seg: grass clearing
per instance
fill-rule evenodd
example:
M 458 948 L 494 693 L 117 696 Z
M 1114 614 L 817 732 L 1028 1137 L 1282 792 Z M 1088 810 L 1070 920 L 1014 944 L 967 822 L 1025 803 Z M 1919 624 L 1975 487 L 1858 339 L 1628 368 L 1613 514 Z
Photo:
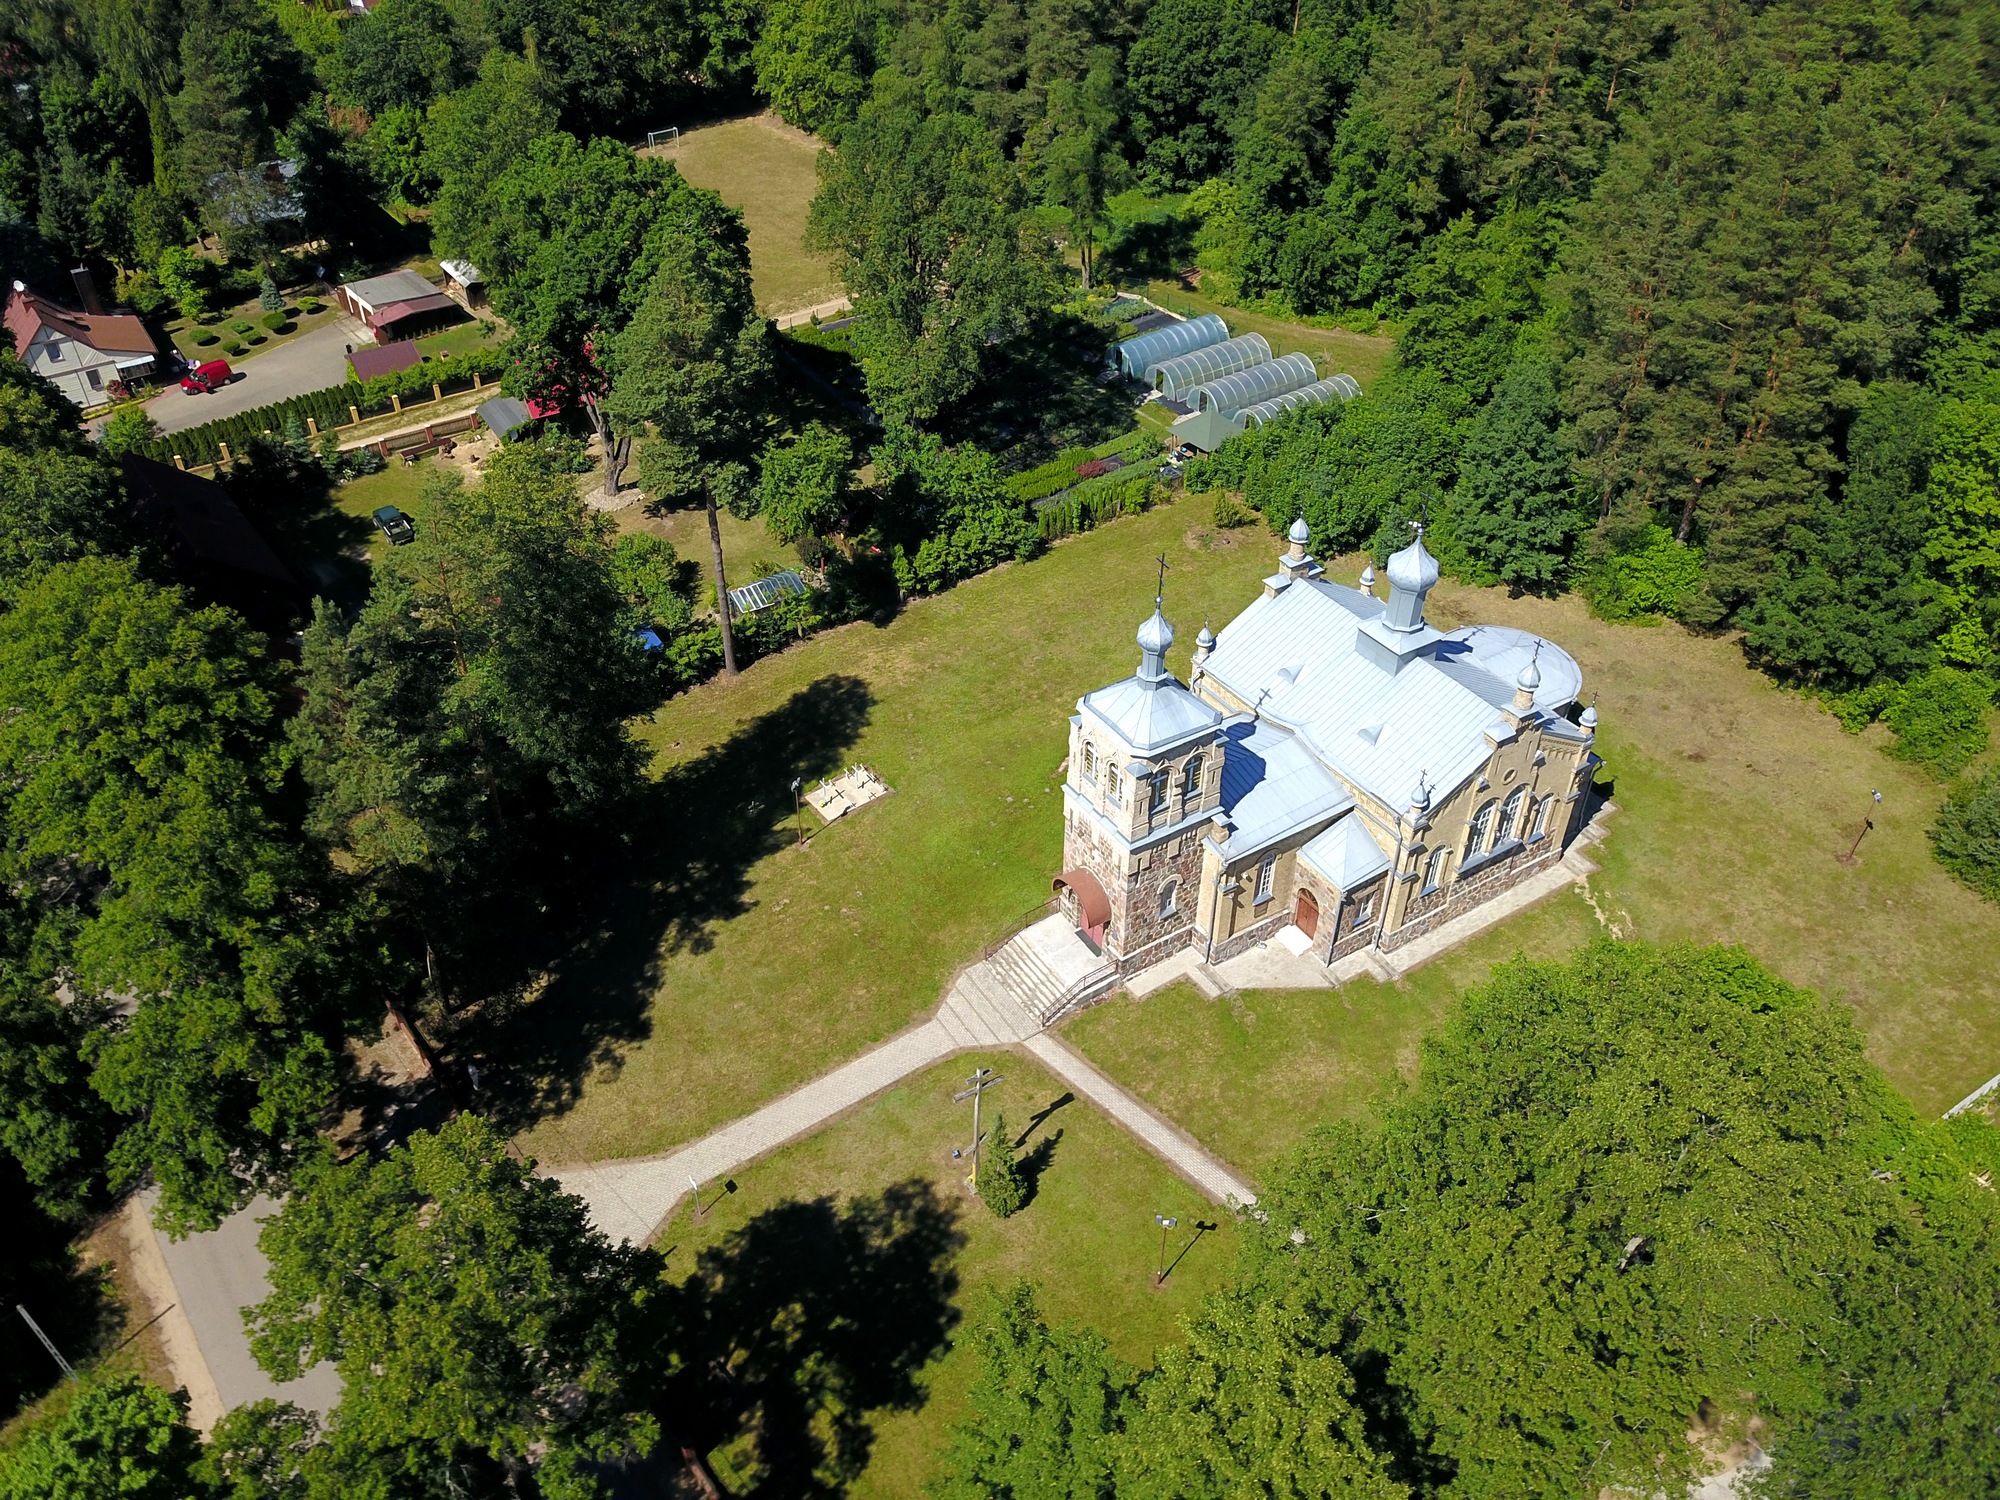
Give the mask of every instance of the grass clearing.
M 1188 317 L 1214 312 L 1225 319 L 1233 335 L 1262 332 L 1276 355 L 1303 351 L 1314 359 L 1323 378 L 1342 372 L 1352 374 L 1368 390 L 1388 368 L 1394 356 L 1394 340 L 1381 334 L 1362 334 L 1340 328 L 1324 328 L 1284 320 L 1223 304 L 1184 287 L 1177 281 L 1154 281 L 1145 288 L 1146 295 L 1159 305 Z
M 748 231 L 754 289 L 760 311 L 770 317 L 813 307 L 838 297 L 845 291 L 831 262 L 805 248 L 807 210 L 818 188 L 816 164 L 821 142 L 766 113 L 684 129 L 677 141 L 639 153 L 672 161 L 691 184 L 716 191 L 727 204 L 742 211 Z
M 1139 1001 L 1121 992 L 1067 1022 L 1062 1034 L 1098 1066 L 1252 1178 L 1318 1123 L 1360 1114 L 1398 1080 L 1415 1081 L 1420 1043 L 1464 987 L 1485 981 L 1492 964 L 1517 956 L 1562 957 L 1601 930 L 1583 896 L 1566 892 L 1516 916 L 1391 985 L 1364 978 L 1337 989 L 1245 991 L 1213 1001 L 1184 981 Z
M 664 537 L 673 545 L 682 561 L 694 563 L 700 570 L 696 609 L 712 609 L 714 604 L 713 554 L 705 508 L 695 507 L 651 512 L 639 505 L 616 513 L 620 532 L 647 532 Z M 726 574 L 732 590 L 744 586 L 758 575 L 758 564 L 768 565 L 767 571 L 796 568 L 801 564 L 794 549 L 773 539 L 761 514 L 744 521 L 721 509 L 718 514 Z
M 757 1382 L 784 1385 L 800 1371 L 833 1367 L 826 1382 L 868 1404 L 860 1462 L 847 1493 L 858 1498 L 920 1495 L 964 1409 L 976 1362 L 951 1337 L 980 1289 L 1033 1279 L 1050 1316 L 1097 1326 L 1124 1360 L 1143 1366 L 1202 1296 L 1225 1281 L 1235 1258 L 1235 1227 L 1108 1119 L 1022 1054 L 959 1057 L 914 1076 L 819 1133 L 741 1171 L 735 1192 L 714 1196 L 698 1221 L 686 1206 L 659 1236 L 671 1280 L 686 1280 L 704 1256 L 703 1275 L 728 1344 L 706 1353 L 735 1353 L 770 1445 L 795 1451 L 827 1425 L 810 1410 L 766 1395 Z M 949 1157 L 970 1138 L 969 1107 L 949 1098 L 980 1063 L 998 1068 L 1005 1080 L 987 1099 L 986 1125 L 997 1105 L 1029 1163 L 1045 1151 L 1032 1202 L 1010 1220 L 998 1220 L 959 1186 L 967 1165 Z M 722 1445 L 715 1457 L 734 1493 L 766 1493 L 747 1441 Z M 1161 1240 L 1155 1213 L 1181 1220 L 1168 1242 L 1168 1259 L 1186 1249 L 1162 1290 L 1152 1286 Z M 1197 1237 L 1197 1220 L 1219 1225 Z

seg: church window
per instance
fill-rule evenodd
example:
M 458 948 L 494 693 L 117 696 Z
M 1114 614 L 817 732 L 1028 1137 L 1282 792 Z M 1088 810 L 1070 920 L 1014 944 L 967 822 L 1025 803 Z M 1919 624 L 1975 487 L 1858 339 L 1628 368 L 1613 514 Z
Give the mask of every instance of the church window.
M 1451 852 L 1449 848 L 1438 848 L 1432 852 L 1426 865 L 1422 889 L 1425 895 L 1440 889 L 1445 877 L 1447 863 Z
M 1202 756 L 1194 756 L 1186 763 L 1183 774 L 1182 795 L 1184 799 L 1194 799 L 1200 797 L 1204 764 Z
M 1474 816 L 1465 849 L 1465 858 L 1469 859 L 1483 852 L 1487 848 L 1493 827 L 1497 805 L 1496 800 L 1490 799 L 1478 809 Z
M 1372 917 L 1373 902 L 1374 898 L 1371 894 L 1363 899 L 1355 906 L 1349 926 L 1349 932 L 1357 931 L 1367 924 Z
M 1095 782 L 1097 770 L 1097 758 L 1093 746 L 1087 742 L 1083 745 L 1083 775 L 1085 780 Z
M 1163 918 L 1173 915 L 1176 909 L 1178 881 L 1170 878 L 1159 890 L 1158 915 Z
M 1149 813 L 1157 814 L 1166 808 L 1169 800 L 1170 774 L 1164 770 L 1148 778 L 1150 783 Z
M 1501 840 L 1518 838 L 1521 834 L 1521 816 L 1527 796 L 1527 788 L 1523 786 L 1514 789 L 1509 795 L 1502 810 L 1498 835 Z
M 1108 800 L 1112 806 L 1122 806 L 1122 775 L 1117 768 L 1107 763 L 1105 767 L 1105 780 Z
M 1553 794 L 1543 795 L 1536 806 L 1530 840 L 1537 840 L 1545 836 L 1554 799 Z
M 1256 904 L 1262 904 L 1271 898 L 1273 891 L 1275 860 L 1275 855 L 1267 855 L 1259 865 L 1254 900 Z

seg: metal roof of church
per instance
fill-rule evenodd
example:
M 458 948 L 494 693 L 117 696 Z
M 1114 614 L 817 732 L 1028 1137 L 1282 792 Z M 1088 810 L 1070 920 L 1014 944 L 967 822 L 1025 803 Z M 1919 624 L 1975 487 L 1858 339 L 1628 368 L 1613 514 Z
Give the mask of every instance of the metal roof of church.
M 1384 603 L 1350 587 L 1301 579 L 1273 595 L 1259 598 L 1221 631 L 1203 670 L 1267 719 L 1298 734 L 1328 767 L 1393 808 L 1406 807 L 1421 775 L 1435 788 L 1452 788 L 1483 764 L 1492 751 L 1485 734 L 1511 701 L 1522 658 L 1532 653 L 1538 638 L 1502 627 L 1476 627 L 1447 634 L 1393 674 L 1356 649 L 1361 625 L 1381 619 Z M 1544 641 L 1539 644 L 1543 683 L 1535 698 L 1536 708 L 1553 713 L 1572 701 L 1581 684 L 1581 671 L 1562 649 Z
M 1136 676 L 1086 694 L 1080 701 L 1079 708 L 1102 723 L 1136 753 L 1149 754 L 1212 730 L 1221 722 L 1222 715 L 1174 679 L 1151 686 Z
M 1351 890 L 1391 867 L 1389 858 L 1362 824 L 1359 816 L 1346 816 L 1301 847 L 1299 858 L 1342 891 Z
M 1225 730 L 1227 745 L 1223 762 L 1221 808 L 1233 827 L 1223 853 L 1232 859 L 1251 853 L 1305 826 L 1355 806 L 1352 796 L 1319 763 L 1299 738 L 1278 728 L 1240 717 Z

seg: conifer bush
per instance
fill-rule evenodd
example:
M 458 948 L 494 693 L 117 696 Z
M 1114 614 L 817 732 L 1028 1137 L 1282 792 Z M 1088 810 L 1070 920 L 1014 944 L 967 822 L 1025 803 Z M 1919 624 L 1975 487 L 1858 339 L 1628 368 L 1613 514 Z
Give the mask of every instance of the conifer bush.
M 992 1131 L 981 1147 L 975 1188 L 984 1203 L 996 1216 L 1005 1219 L 1026 1206 L 1027 1188 L 1003 1113 L 996 1116 Z
M 1949 779 L 1982 753 L 1988 744 L 1987 713 L 1993 701 L 1993 682 L 1987 675 L 1939 665 L 1911 680 L 1888 707 L 1883 717 L 1897 738 L 1889 753 L 1926 768 L 1939 780 Z

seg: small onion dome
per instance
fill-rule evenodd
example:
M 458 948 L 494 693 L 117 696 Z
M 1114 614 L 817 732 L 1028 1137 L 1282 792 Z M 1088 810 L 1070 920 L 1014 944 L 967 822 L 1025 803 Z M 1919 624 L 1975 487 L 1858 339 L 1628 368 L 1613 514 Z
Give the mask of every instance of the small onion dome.
M 1532 692 L 1541 686 L 1542 680 L 1537 659 L 1532 656 L 1530 662 L 1525 665 L 1517 678 L 1517 687 Z
M 1306 545 L 1310 539 L 1309 528 L 1302 515 L 1295 519 L 1288 531 L 1288 540 L 1293 543 L 1302 546 Z
M 1376 581 L 1375 571 L 1371 563 L 1364 567 L 1359 580 L 1359 585 L 1364 591 L 1372 592 Z
M 1424 780 L 1421 776 L 1418 784 L 1412 795 L 1410 806 L 1413 812 L 1420 815 L 1429 809 L 1431 801 L 1430 793 Z
M 1197 646 L 1205 651 L 1211 650 L 1215 642 L 1215 638 L 1206 620 L 1197 636 Z
M 1172 644 L 1175 638 L 1174 630 L 1157 606 L 1152 615 L 1139 629 L 1136 639 L 1143 652 L 1163 654 Z
M 1598 724 L 1598 716 L 1594 701 L 1590 706 L 1586 707 L 1580 718 L 1580 725 L 1587 731 L 1594 732 Z
M 1422 541 L 1422 525 L 1416 526 L 1416 534 L 1410 545 L 1390 558 L 1386 570 L 1391 586 L 1410 593 L 1424 594 L 1437 582 L 1440 575 L 1437 562 L 1425 548 Z

